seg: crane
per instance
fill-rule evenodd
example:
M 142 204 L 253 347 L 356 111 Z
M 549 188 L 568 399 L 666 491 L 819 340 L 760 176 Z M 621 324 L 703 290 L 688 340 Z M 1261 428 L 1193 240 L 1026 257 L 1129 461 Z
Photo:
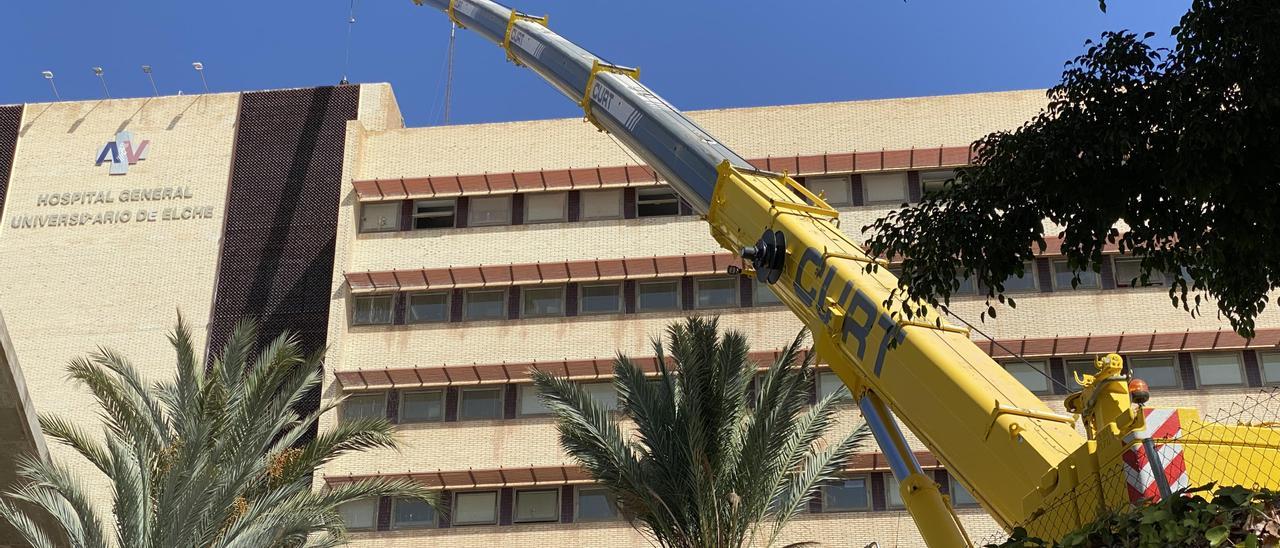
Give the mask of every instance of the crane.
M 550 30 L 547 18 L 526 14 L 489 0 L 413 0 L 443 11 L 453 23 L 499 45 L 512 63 L 529 68 L 583 109 L 585 120 L 613 136 L 655 170 L 710 226 L 711 234 L 721 246 L 741 256 L 758 281 L 768 284 L 812 333 L 815 351 L 849 388 L 899 484 L 901 498 L 926 542 L 934 547 L 972 545 L 945 495 L 922 470 L 893 417 L 904 423 L 1006 531 L 1020 525 L 1039 538 L 1056 538 L 1129 502 L 1125 473 L 1117 473 L 1126 454 L 1138 455 L 1155 477 L 1159 496 L 1169 497 L 1174 489 L 1163 470 L 1157 441 L 1167 444 L 1147 418 L 1175 416 L 1190 434 L 1178 439 L 1187 482 L 1280 487 L 1280 468 L 1222 464 L 1275 462 L 1280 449 L 1280 433 L 1267 426 L 1225 426 L 1202 424 L 1196 409 L 1157 410 L 1143 406 L 1147 396 L 1141 384 L 1126 377 L 1121 357 L 1111 353 L 1096 360 L 1094 373 L 1079 378 L 1082 389 L 1063 402 L 1072 415 L 1057 414 L 970 340 L 969 330 L 949 324 L 939 310 L 912 302 L 922 313 L 905 319 L 889 301 L 899 281 L 838 227 L 838 211 L 787 175 L 759 170 L 640 82 L 638 69 L 608 62 Z M 1084 436 L 1075 428 L 1082 420 Z

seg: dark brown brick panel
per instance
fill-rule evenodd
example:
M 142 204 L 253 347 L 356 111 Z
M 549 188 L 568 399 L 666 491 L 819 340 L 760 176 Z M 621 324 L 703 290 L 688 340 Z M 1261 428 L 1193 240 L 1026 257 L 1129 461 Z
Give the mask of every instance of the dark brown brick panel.
M 3 215 L 7 190 L 10 178 L 23 111 L 23 107 L 19 105 L 0 106 L 0 218 Z

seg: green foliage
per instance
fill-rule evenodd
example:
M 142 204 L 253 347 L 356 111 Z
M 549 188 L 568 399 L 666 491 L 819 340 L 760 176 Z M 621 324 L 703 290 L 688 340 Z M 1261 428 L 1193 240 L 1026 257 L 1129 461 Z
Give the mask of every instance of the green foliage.
M 1161 502 L 1110 515 L 1066 536 L 1058 542 L 1049 542 L 1029 536 L 1019 527 L 1008 541 L 987 548 L 1077 548 L 1099 546 L 1132 547 L 1156 547 L 1177 546 L 1198 547 L 1241 546 L 1245 547 L 1274 546 L 1280 541 L 1280 493 L 1266 489 L 1255 490 L 1236 486 L 1219 489 L 1207 500 L 1198 496 L 1175 496 Z M 1189 490 L 1187 494 L 1199 493 L 1213 490 L 1211 485 Z
M 614 362 L 614 383 L 619 395 L 620 418 L 634 422 L 634 430 L 626 428 L 575 383 L 535 370 L 533 380 L 557 419 L 561 446 L 615 497 L 624 516 L 660 545 L 672 547 L 735 547 L 750 543 L 763 524 L 768 524 L 766 544 L 773 544 L 785 523 L 809 502 L 819 485 L 835 478 L 847 459 L 869 436 L 864 428 L 824 441 L 835 425 L 839 392 L 810 406 L 808 401 L 813 383 L 812 354 L 797 360 L 804 337 L 803 331 L 749 390 L 758 368 L 749 358 L 745 336 L 735 331 L 720 332 L 717 319 L 692 318 L 667 328 L 667 349 L 660 340 L 652 341 L 660 374 L 655 378 L 646 377 L 642 369 L 622 354 Z
M 79 479 L 64 464 L 23 457 L 19 462 L 19 480 L 0 500 L 0 513 L 33 546 L 182 548 L 197 547 L 317 547 L 344 544 L 346 530 L 336 508 L 343 503 L 375 496 L 415 497 L 436 504 L 437 494 L 407 480 L 366 479 L 318 493 L 311 490 L 312 473 L 318 465 L 350 452 L 396 446 L 390 424 L 384 419 L 347 422 L 308 441 L 302 442 L 321 414 L 335 408 L 337 401 L 301 417 L 296 411 L 300 399 L 319 388 L 323 355 L 304 356 L 294 335 L 282 335 L 254 353 L 259 334 L 255 325 L 246 321 L 235 328 L 221 356 L 207 366 L 196 358 L 189 330 L 180 317 L 170 340 L 176 351 L 177 372 L 173 380 L 147 385 L 127 358 L 105 348 L 71 362 L 69 377 L 90 390 L 100 406 L 105 431 L 97 438 L 75 423 L 52 415 L 39 417 L 44 434 L 77 451 L 109 479 L 113 505 L 109 510 L 94 506 Z M 41 528 L 42 519 L 53 527 Z
M 1254 320 L 1269 302 L 1268 292 L 1280 288 L 1280 134 L 1280 4 L 1272 0 L 1195 0 L 1172 33 L 1178 44 L 1170 51 L 1145 43 L 1154 33 L 1107 32 L 1098 43 L 1086 42 L 1087 51 L 1066 66 L 1061 83 L 1049 90 L 1046 110 L 1016 130 L 993 133 L 975 143 L 976 161 L 939 191 L 928 193 L 917 207 L 894 211 L 865 228 L 872 251 L 890 258 L 902 256 L 907 295 L 935 305 L 948 302 L 961 277 L 971 277 L 988 289 L 987 301 L 1004 301 L 1002 281 L 1022 272 L 1024 262 L 1046 247 L 1046 219 L 1059 227 L 1063 253 L 1075 271 L 1100 271 L 1105 245 L 1118 244 L 1121 252 L 1141 259 L 1140 284 L 1156 273 L 1165 273 L 1171 303 L 1197 315 L 1203 297 L 1208 296 L 1239 333 L 1249 336 L 1254 330 Z M 906 307 L 907 315 L 918 314 L 919 307 Z

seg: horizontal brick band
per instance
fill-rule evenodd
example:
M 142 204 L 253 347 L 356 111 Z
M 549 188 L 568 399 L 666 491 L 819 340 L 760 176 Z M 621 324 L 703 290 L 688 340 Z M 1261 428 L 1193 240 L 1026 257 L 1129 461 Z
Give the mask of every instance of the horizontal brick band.
M 352 181 L 359 201 L 379 201 L 418 198 L 441 198 L 471 195 L 506 194 L 510 193 L 648 186 L 661 183 L 657 174 L 647 166 L 627 165 L 620 166 L 463 175 L 364 180 Z M 969 147 L 961 146 L 776 157 L 749 160 L 751 164 L 760 169 L 802 176 L 807 175 L 840 174 L 915 169 L 935 169 L 968 165 L 972 157 Z
M 1280 348 L 1280 328 L 1258 329 L 1255 338 L 1250 341 L 1230 331 L 1130 334 L 1071 337 L 1056 337 L 1000 340 L 998 346 L 990 341 L 973 341 L 995 359 L 1015 357 L 1001 346 L 1028 358 L 1081 356 L 1101 353 L 1142 354 L 1193 351 Z M 589 359 L 516 363 L 459 365 L 338 371 L 334 375 L 345 391 L 358 391 L 429 387 L 518 383 L 529 381 L 531 368 L 580 381 L 606 380 L 612 378 L 613 358 L 593 358 Z M 781 350 L 751 352 L 749 357 L 764 367 L 776 360 Z M 652 357 L 632 357 L 632 361 L 649 374 L 657 373 L 656 359 Z
M 742 266 L 741 260 L 729 253 L 718 253 L 641 258 L 609 259 L 503 265 L 434 268 L 426 269 L 344 273 L 352 293 L 371 293 L 395 291 L 526 285 L 553 283 L 583 282 L 717 274 L 723 274 L 729 266 Z
M 538 467 L 517 467 L 477 470 L 435 471 L 349 475 L 325 476 L 326 485 L 334 486 L 366 479 L 381 478 L 401 478 L 415 480 L 431 488 L 455 490 L 578 484 L 596 482 L 579 466 L 563 465 Z M 847 472 L 872 472 L 889 470 L 888 461 L 882 453 L 861 453 L 853 456 L 843 469 Z M 936 458 L 928 451 L 915 451 L 915 455 L 922 468 L 929 469 L 942 467 Z

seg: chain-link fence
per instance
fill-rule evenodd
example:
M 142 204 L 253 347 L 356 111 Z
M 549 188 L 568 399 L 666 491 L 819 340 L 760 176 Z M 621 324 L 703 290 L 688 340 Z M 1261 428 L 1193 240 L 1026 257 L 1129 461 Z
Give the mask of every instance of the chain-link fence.
M 1119 455 L 1102 464 L 1096 477 L 1082 473 L 1077 487 L 1044 507 L 1043 511 L 1019 525 L 1032 536 L 1048 540 L 1057 539 L 1110 513 L 1123 512 L 1140 505 L 1159 500 L 1165 492 L 1178 496 L 1181 491 L 1213 483 L 1220 487 L 1238 485 L 1250 488 L 1280 488 L 1280 388 L 1269 387 L 1202 417 L 1192 408 L 1148 408 L 1143 410 L 1146 416 L 1146 430 L 1125 438 L 1127 448 Z M 1006 540 L 1006 535 L 992 535 L 979 544 L 1000 544 Z

